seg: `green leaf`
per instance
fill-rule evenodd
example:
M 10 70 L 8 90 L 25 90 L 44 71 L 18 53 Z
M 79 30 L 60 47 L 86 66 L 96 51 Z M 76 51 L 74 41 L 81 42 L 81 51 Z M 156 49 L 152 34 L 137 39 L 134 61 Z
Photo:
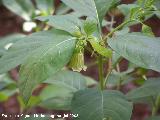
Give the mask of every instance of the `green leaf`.
M 160 48 L 160 43 L 159 38 L 155 38 L 138 34 L 126 34 L 124 35 L 120 35 L 112 38 L 108 40 L 108 42 L 109 46 L 119 54 L 128 60 L 137 65 L 145 68 L 150 69 L 157 71 L 160 71 L 160 60 L 159 62 L 160 56 L 160 52 L 158 51 Z
M 122 85 L 126 84 L 134 80 L 134 78 L 133 78 L 125 72 L 121 72 L 121 73 L 115 71 L 114 70 L 108 78 L 107 83 L 108 84 L 110 84 L 114 86 L 119 84 L 120 83 Z
M 142 26 L 142 30 L 143 34 L 153 37 L 154 35 L 152 31 L 152 28 L 144 24 Z
M 71 90 L 65 87 L 58 85 L 50 85 L 48 86 L 44 89 L 40 95 L 41 103 L 38 105 L 44 108 L 50 109 L 53 110 L 70 110 L 71 106 L 71 102 L 73 95 L 74 92 Z
M 155 11 L 154 13 L 159 19 L 160 17 L 160 9 L 159 11 Z
M 116 66 L 117 63 L 121 60 L 121 56 L 114 51 L 111 53 L 113 53 L 112 56 L 112 65 L 115 66 Z
M 152 99 L 160 93 L 160 89 L 159 85 L 160 87 L 160 81 L 158 77 L 158 79 L 156 78 L 152 79 L 154 78 L 147 80 L 144 85 L 143 85 L 140 87 L 130 91 L 131 92 L 128 92 L 126 96 L 127 96 L 127 98 L 135 102 L 148 102 L 152 101 Z
M 160 9 L 160 1 L 159 0 L 155 0 L 155 3 L 154 4 L 159 11 Z
M 31 20 L 31 16 L 34 10 L 34 7 L 31 1 L 29 0 L 2 0 L 4 5 L 10 10 L 16 14 L 20 16 L 24 19 L 28 21 Z
M 0 56 L 1 56 L 6 53 L 6 52 L 13 44 L 19 40 L 21 40 L 18 38 L 22 38 L 26 35 L 20 34 L 11 34 L 13 35 L 9 35 L 5 37 L 1 38 L 0 39 Z
M 129 33 L 130 31 L 129 27 L 126 27 L 121 30 L 115 32 L 115 35 L 123 35 Z
M 124 16 L 128 16 L 133 8 L 140 7 L 136 4 L 122 4 L 118 6 L 118 9 L 122 12 Z
M 72 15 L 57 15 L 53 16 L 42 16 L 35 18 L 38 20 L 46 22 L 44 21 L 48 22 L 46 23 L 56 28 L 57 29 L 63 30 L 71 33 L 71 34 L 77 31 L 80 31 L 80 27 L 83 26 L 80 24 L 82 24 L 80 20 L 76 17 Z
M 131 115 L 132 111 L 132 103 L 128 102 L 123 94 L 117 91 L 111 90 L 107 90 L 101 91 L 94 89 L 85 89 L 87 90 L 83 90 L 76 92 L 72 101 L 72 112 L 79 115 L 78 116 L 75 120 L 98 120 L 109 119 L 107 118 L 114 120 L 130 120 Z
M 133 4 L 122 4 L 118 6 L 119 10 L 124 14 L 125 17 L 126 15 L 126 20 L 128 20 L 130 16 L 130 19 L 134 19 L 144 21 L 148 19 L 154 15 L 155 14 L 156 14 L 154 9 L 153 11 L 153 5 L 152 5 L 154 0 L 150 1 L 152 0 L 142 0 L 141 3 L 138 4 L 137 1 Z M 131 24 L 135 24 L 138 22 L 134 22 Z
M 15 81 L 14 81 L 10 78 L 8 74 L 1 74 L 0 77 L 0 90 L 1 90 L 11 85 L 12 87 L 16 86 L 16 85 Z
M 55 85 L 59 85 L 67 88 L 73 91 L 75 91 L 86 88 L 87 84 L 86 86 L 86 81 L 84 76 L 79 73 L 70 71 L 61 71 L 55 74 L 51 77 L 45 81 L 43 82 L 46 83 L 47 83 Z
M 49 86 L 48 86 L 44 89 L 40 95 L 41 101 L 40 106 L 44 107 L 45 108 L 57 110 L 70 110 L 71 106 L 71 101 L 74 93 L 79 90 L 84 89 L 87 87 L 85 78 L 80 73 L 69 71 L 64 71 L 64 70 L 52 75 L 54 76 L 50 78 L 47 80 L 43 82 L 45 83 L 49 83 Z M 54 92 L 49 92 L 52 91 Z
M 142 12 L 141 11 L 142 8 L 139 6 L 135 7 L 130 10 L 130 15 L 129 16 L 131 20 L 134 19 L 140 21 L 142 20 L 142 17 L 144 17 L 144 13 Z
M 139 3 L 137 4 L 144 8 L 148 8 L 149 6 L 149 8 L 154 4 L 155 0 L 138 0 L 137 2 Z
M 0 91 L 0 102 L 4 102 L 4 101 L 8 100 L 9 97 L 13 95 L 18 91 L 16 90 L 4 90 Z
M 153 116 L 155 117 L 151 117 L 145 120 L 160 120 L 160 116 Z
M 106 12 L 108 12 L 110 8 L 118 2 L 120 1 L 118 0 L 62 0 L 62 2 L 63 2 L 68 6 L 75 10 L 76 11 L 77 11 L 81 13 L 86 16 L 91 17 L 98 22 L 98 24 L 102 25 L 101 24 L 104 16 L 105 16 Z
M 85 77 L 87 86 L 97 85 L 98 82 L 94 79 L 90 77 L 87 76 Z
M 41 14 L 48 15 L 53 14 L 54 8 L 54 0 L 36 0 L 36 5 L 38 9 L 43 13 Z
M 93 39 L 89 40 L 89 41 L 94 50 L 95 51 L 101 55 L 105 57 L 111 57 L 112 55 L 112 50 L 109 49 L 99 44 L 99 42 Z
M 57 8 L 55 12 L 57 16 L 58 15 L 62 15 L 68 13 L 68 11 L 71 9 L 69 7 L 62 3 L 61 3 L 58 8 Z
M 69 35 L 67 36 L 66 34 L 65 38 L 63 35 L 61 39 L 59 39 L 56 37 L 52 38 L 54 42 L 53 43 L 49 42 L 49 44 L 45 44 L 32 52 L 25 62 L 21 67 L 20 74 L 19 86 L 20 92 L 26 103 L 29 99 L 33 90 L 38 84 L 42 82 L 55 73 L 61 69 L 69 62 L 70 58 L 72 55 L 75 45 L 75 38 Z
M 3 74 L 1 75 L 0 76 L 0 102 L 3 102 L 9 99 L 9 97 L 13 95 L 17 92 L 16 83 L 10 78 L 8 74 Z
M 26 37 L 20 38 L 17 41 L 17 42 L 12 45 L 5 54 L 1 59 L 0 57 L 0 73 L 4 73 L 8 71 L 25 62 L 29 55 L 35 50 L 42 46 L 50 44 L 55 44 L 58 42 L 53 40 L 55 39 L 60 40 L 60 41 L 68 38 L 69 34 L 63 31 L 55 30 L 51 30 L 49 31 L 45 31 L 34 33 Z
M 84 32 L 88 35 L 90 35 L 94 33 L 97 29 L 97 23 L 95 21 L 91 20 L 86 20 L 85 22 L 84 20 L 83 29 L 84 27 Z
M 41 100 L 39 96 L 31 96 L 29 100 L 26 108 L 31 108 L 35 106 L 41 102 Z M 25 102 L 24 104 L 23 99 L 20 95 L 21 99 L 21 103 L 22 101 L 25 109 Z

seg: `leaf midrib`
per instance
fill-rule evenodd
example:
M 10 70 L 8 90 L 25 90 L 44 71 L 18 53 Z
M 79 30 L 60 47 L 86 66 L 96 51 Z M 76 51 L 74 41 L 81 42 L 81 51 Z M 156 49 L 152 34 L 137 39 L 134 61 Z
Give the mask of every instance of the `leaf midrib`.
M 94 2 L 93 1 L 96 11 L 96 12 L 98 23 L 98 27 L 100 36 L 101 38 L 101 27 L 99 19 L 99 15 L 97 10 L 97 6 L 96 5 L 95 0 L 93 0 Z
M 36 64 L 34 64 L 34 67 L 35 69 L 35 66 L 39 65 L 37 63 L 38 63 L 40 62 L 42 58 L 51 50 L 55 47 L 52 47 L 48 49 L 45 53 L 44 55 L 43 53 L 43 56 L 41 56 L 38 62 L 37 61 Z M 25 90 L 28 82 L 27 82 L 30 76 L 29 77 L 30 72 L 31 74 L 34 69 L 33 70 L 32 68 L 32 70 L 27 73 L 27 77 L 28 76 L 26 80 L 24 81 L 26 81 L 24 86 L 23 89 Z M 70 39 L 68 39 L 59 43 L 56 45 L 54 46 L 58 46 L 57 47 L 65 42 L 70 41 L 76 39 L 74 38 Z

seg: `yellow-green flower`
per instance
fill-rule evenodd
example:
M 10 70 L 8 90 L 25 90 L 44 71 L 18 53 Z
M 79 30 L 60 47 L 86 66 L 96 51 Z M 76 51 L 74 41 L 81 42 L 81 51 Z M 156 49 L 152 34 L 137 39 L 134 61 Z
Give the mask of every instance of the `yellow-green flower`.
M 83 34 L 79 32 L 75 32 L 75 36 L 77 37 L 77 41 L 74 52 L 69 63 L 69 68 L 70 68 L 74 71 L 75 71 L 79 72 L 83 70 L 85 71 L 87 68 L 84 64 L 84 48 L 87 44 L 86 38 L 87 39 L 84 35 L 83 37 Z
M 80 51 L 81 52 L 77 52 L 75 51 L 70 61 L 69 65 L 70 69 L 71 67 L 73 71 L 75 71 L 79 72 L 83 70 L 86 71 L 87 68 L 84 64 L 84 53 Z

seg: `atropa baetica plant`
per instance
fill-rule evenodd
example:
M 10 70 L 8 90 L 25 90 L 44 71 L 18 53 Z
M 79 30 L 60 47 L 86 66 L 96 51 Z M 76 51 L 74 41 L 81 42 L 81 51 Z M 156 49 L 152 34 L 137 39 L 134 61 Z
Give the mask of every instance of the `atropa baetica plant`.
M 8 8 L 25 19 L 29 22 L 37 23 L 34 30 L 37 31 L 27 36 L 22 35 L 6 37 L 6 40 L 1 41 L 0 56 L 0 73 L 4 73 L 20 65 L 18 85 L 19 91 L 22 98 L 25 110 L 36 105 L 55 110 L 69 110 L 73 113 L 78 114 L 77 120 L 130 120 L 133 109 L 133 103 L 148 103 L 152 109 L 152 117 L 147 120 L 158 120 L 160 117 L 156 116 L 160 105 L 160 82 L 159 78 L 150 78 L 146 77 L 146 71 L 149 69 L 160 72 L 160 39 L 154 35 L 150 27 L 143 22 L 154 15 L 160 16 L 159 0 L 138 0 L 132 4 L 120 4 L 120 0 L 61 0 L 64 8 L 56 11 L 53 7 L 53 0 L 35 0 L 36 7 L 28 0 L 3 0 L 3 4 Z M 90 54 L 95 62 L 93 64 L 98 64 L 98 83 L 79 73 L 82 71 L 86 71 L 90 67 L 84 59 L 84 55 L 87 50 Z M 141 80 L 145 80 L 145 83 L 141 86 L 128 92 L 127 94 L 120 92 L 121 86 L 137 79 L 132 75 L 140 71 L 139 75 Z M 114 28 L 114 21 L 109 22 L 105 20 L 105 15 L 108 14 L 114 19 L 114 13 L 118 11 L 122 12 L 125 17 L 124 22 Z M 33 91 L 40 83 L 46 83 L 49 85 L 43 89 L 39 96 L 32 96 Z M 119 64 L 123 57 L 129 61 L 129 66 L 127 70 L 122 72 L 119 68 Z M 142 32 L 130 32 L 128 27 L 139 23 L 142 25 Z M 15 6 L 8 5 L 10 1 L 19 8 L 19 10 L 12 8 Z M 111 32 L 107 33 L 103 32 L 102 28 L 106 27 Z M 111 85 L 118 89 L 106 89 Z M 30 5 L 33 9 L 29 9 L 26 5 Z M 94 87 L 87 88 L 91 85 L 94 84 Z M 107 71 L 105 68 L 105 64 L 107 64 Z M 7 50 L 5 45 L 9 45 Z M 42 21 L 40 23 L 36 21 Z

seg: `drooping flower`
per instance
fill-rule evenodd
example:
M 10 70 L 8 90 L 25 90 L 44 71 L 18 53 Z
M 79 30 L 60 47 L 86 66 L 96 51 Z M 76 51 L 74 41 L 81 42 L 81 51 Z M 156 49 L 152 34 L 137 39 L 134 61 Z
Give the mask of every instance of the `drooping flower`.
M 69 63 L 69 68 L 70 68 L 74 71 L 80 72 L 80 71 L 84 70 L 84 72 L 87 68 L 84 64 L 84 48 L 87 43 L 86 42 L 85 38 L 82 39 L 82 38 L 78 40 L 76 44 L 76 47 Z
M 84 53 L 82 52 L 74 52 L 69 64 L 69 67 L 72 68 L 73 71 L 75 71 L 79 72 L 83 70 L 86 71 L 87 68 L 84 64 Z

